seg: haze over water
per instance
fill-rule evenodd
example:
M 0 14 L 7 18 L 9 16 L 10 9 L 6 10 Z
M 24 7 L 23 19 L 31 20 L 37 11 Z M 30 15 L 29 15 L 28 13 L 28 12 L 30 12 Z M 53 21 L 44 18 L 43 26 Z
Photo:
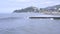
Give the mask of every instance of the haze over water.
M 60 34 L 60 20 L 56 20 L 44 19 L 29 19 L 30 16 L 36 16 L 37 14 L 37 16 L 41 15 L 42 16 L 41 14 L 35 13 L 22 13 L 18 14 L 0 14 L 0 34 Z M 51 16 L 51 15 L 50 14 L 50 16 Z

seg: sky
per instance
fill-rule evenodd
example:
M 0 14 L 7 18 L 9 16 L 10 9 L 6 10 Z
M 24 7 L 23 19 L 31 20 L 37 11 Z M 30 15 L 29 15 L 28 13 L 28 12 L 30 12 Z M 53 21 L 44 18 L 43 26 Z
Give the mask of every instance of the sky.
M 56 5 L 60 4 L 60 0 L 0 0 L 0 13 L 11 13 L 15 10 L 24 8 L 32 6 L 40 8 L 44 8 L 50 6 Z

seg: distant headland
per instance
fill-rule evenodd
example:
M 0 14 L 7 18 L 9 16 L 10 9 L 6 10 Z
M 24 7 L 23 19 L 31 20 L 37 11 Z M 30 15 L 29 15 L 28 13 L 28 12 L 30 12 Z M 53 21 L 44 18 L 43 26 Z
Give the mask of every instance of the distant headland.
M 44 8 L 39 8 L 31 6 L 23 9 L 16 10 L 15 9 L 13 13 L 26 13 L 24 12 L 28 13 L 27 12 L 31 13 L 29 12 L 35 13 L 39 13 L 50 14 L 54 14 L 52 15 L 57 14 L 59 14 L 60 16 L 60 5 L 53 5 L 55 6 L 51 6 Z

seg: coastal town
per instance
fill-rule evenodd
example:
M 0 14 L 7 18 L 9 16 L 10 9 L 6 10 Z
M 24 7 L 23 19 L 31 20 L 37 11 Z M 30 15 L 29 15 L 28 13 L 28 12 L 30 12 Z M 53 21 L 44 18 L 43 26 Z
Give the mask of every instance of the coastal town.
M 25 12 L 29 12 L 32 13 L 30 12 L 36 13 L 40 13 L 47 14 L 51 15 L 49 14 L 54 15 L 60 15 L 60 5 L 54 5 L 56 6 L 51 6 L 44 8 L 39 8 L 32 6 L 25 8 L 17 10 L 13 10 L 15 11 L 12 13 L 20 13 Z

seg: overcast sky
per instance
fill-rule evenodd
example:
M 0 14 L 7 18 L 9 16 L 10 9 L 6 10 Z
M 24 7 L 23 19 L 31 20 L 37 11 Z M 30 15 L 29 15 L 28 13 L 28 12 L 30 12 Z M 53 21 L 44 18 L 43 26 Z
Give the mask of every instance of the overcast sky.
M 34 6 L 40 8 L 48 7 L 49 6 L 58 5 L 60 2 L 60 0 L 0 0 L 0 13 L 10 13 L 17 9 L 25 8 L 30 6 Z

